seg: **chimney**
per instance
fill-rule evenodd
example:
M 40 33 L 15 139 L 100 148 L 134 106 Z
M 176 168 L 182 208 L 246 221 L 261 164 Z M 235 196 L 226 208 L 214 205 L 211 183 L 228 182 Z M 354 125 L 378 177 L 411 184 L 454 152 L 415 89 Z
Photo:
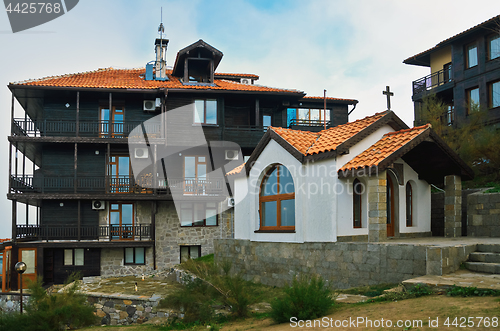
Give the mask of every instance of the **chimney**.
M 166 60 L 166 55 L 167 47 L 169 40 L 163 38 L 164 28 L 163 23 L 161 23 L 158 29 L 159 34 L 159 38 L 155 39 L 155 50 L 156 54 L 155 67 L 156 72 L 155 79 L 158 80 L 167 80 L 166 67 L 167 67 Z

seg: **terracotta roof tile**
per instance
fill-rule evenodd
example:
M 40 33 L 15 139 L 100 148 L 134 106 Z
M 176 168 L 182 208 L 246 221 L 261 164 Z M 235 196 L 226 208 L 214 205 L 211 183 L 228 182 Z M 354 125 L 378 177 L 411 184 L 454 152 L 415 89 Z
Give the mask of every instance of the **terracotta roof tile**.
M 154 80 L 148 81 L 144 80 L 145 68 L 127 69 L 122 69 L 106 68 L 87 72 L 47 77 L 39 79 L 13 83 L 10 84 L 15 85 L 43 86 L 56 87 L 70 87 L 93 88 L 132 89 L 156 89 L 160 88 L 179 89 L 216 90 L 246 91 L 265 92 L 278 92 L 303 94 L 303 92 L 297 90 L 276 88 L 253 84 L 243 84 L 232 81 L 220 79 L 215 79 L 214 85 L 207 85 L 183 84 L 178 77 L 172 76 L 170 71 L 167 72 L 169 81 L 158 81 Z
M 389 113 L 386 111 L 371 116 L 321 131 L 316 133 L 307 131 L 296 130 L 280 128 L 272 128 L 272 130 L 280 136 L 296 149 L 303 155 L 311 155 L 336 150 L 339 145 L 343 143 L 383 117 Z
M 241 73 L 214 73 L 214 75 L 215 77 L 220 76 L 240 77 L 243 77 L 255 79 L 259 79 L 259 76 L 255 74 Z
M 385 134 L 382 138 L 370 147 L 343 166 L 338 172 L 368 167 L 377 166 L 384 160 L 427 130 L 430 130 L 431 126 L 430 123 L 422 126 L 398 131 Z
M 241 163 L 241 165 L 226 173 L 227 176 L 234 175 L 241 173 L 244 168 L 245 164 L 244 162 L 242 165 Z

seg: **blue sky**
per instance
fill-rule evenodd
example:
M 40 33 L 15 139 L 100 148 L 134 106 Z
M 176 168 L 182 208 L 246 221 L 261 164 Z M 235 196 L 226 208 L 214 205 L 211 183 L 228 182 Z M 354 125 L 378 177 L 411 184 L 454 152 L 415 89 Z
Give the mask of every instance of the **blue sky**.
M 6 13 L 0 10 L 0 133 L 0 185 L 0 192 L 7 193 L 8 163 L 8 148 L 7 137 L 10 131 L 10 93 L 7 86 L 9 82 L 91 70 L 111 66 L 121 68 L 141 67 L 154 58 L 154 44 L 162 6 L 166 36 L 170 39 L 167 57 L 168 64 L 172 65 L 178 50 L 201 38 L 224 53 L 218 72 L 241 72 L 258 74 L 262 85 L 298 89 L 317 96 L 327 89 L 328 96 L 358 99 L 359 104 L 349 119 L 354 120 L 386 109 L 386 98 L 381 94 L 387 84 L 395 94 L 392 100 L 392 108 L 408 125 L 412 126 L 413 110 L 411 99 L 411 81 L 429 74 L 428 68 L 403 65 L 402 60 L 427 49 L 447 38 L 500 13 L 500 1 L 480 0 L 470 7 L 470 1 L 456 0 L 422 0 L 418 1 L 388 0 L 361 0 L 349 1 L 325 0 L 293 1 L 245 0 L 174 0 L 170 1 L 148 0 L 80 0 L 79 4 L 68 13 L 48 23 L 24 32 L 12 34 Z M 10 203 L 3 193 L 0 197 L 0 238 L 11 237 Z

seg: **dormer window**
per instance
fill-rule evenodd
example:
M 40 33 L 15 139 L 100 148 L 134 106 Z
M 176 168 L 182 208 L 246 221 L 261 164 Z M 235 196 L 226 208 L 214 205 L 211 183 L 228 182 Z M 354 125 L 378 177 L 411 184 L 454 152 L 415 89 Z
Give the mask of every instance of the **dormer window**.
M 214 72 L 220 62 L 223 55 L 220 51 L 216 49 L 202 40 L 199 41 L 183 49 L 178 52 L 174 67 L 172 72 L 173 76 L 180 77 L 183 84 L 213 84 L 214 80 Z

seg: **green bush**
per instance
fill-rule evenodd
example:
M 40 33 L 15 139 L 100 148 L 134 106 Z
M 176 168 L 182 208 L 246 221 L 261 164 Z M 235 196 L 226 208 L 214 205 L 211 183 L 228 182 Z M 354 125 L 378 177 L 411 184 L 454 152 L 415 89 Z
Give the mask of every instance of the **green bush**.
M 272 310 L 270 315 L 273 320 L 279 323 L 289 322 L 291 317 L 295 317 L 300 320 L 314 319 L 325 315 L 331 308 L 335 302 L 333 294 L 331 290 L 325 283 L 322 277 L 313 276 L 309 279 L 303 275 L 298 278 L 294 278 L 291 286 L 284 288 L 285 296 L 281 298 L 277 298 L 271 302 L 271 306 Z
M 475 296 L 500 296 L 500 292 L 499 290 L 489 289 L 479 289 L 475 287 L 459 287 L 454 285 L 446 291 L 447 296 L 460 296 L 464 297 Z
M 26 307 L 26 311 L 23 315 L 15 314 L 2 314 L 0 317 L 0 330 L 33 331 L 45 331 L 64 330 L 68 328 L 77 328 L 94 324 L 96 320 L 93 307 L 86 305 L 86 301 L 85 297 L 77 293 L 78 285 L 78 275 L 73 275 L 68 279 L 67 284 L 71 283 L 64 293 L 58 293 L 50 295 L 43 289 L 40 277 L 34 282 L 30 282 L 28 286 L 31 296 Z

